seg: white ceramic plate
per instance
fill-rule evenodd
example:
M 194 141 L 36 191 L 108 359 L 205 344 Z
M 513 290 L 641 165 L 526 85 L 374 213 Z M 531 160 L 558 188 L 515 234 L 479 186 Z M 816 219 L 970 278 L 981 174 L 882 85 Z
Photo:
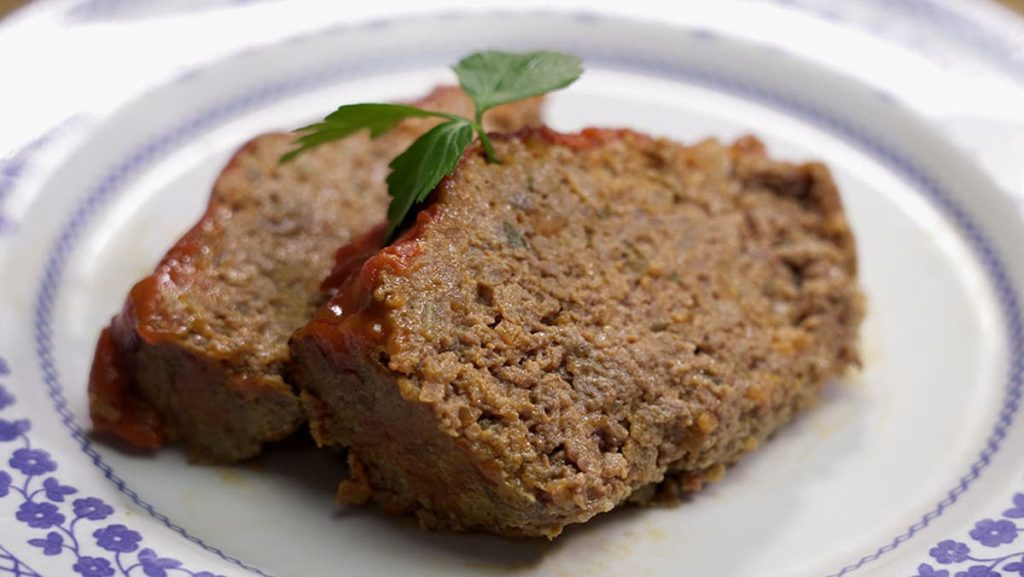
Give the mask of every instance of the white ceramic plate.
M 1020 286 L 1024 286 L 1024 227 L 1019 210 L 977 167 L 891 98 L 780 52 L 709 32 L 585 16 L 519 13 L 455 15 L 342 28 L 245 53 L 157 88 L 97 125 L 33 196 L 20 222 L 0 235 L 0 575 L 168 576 L 233 575 L 682 575 L 835 576 L 848 574 L 978 576 L 986 569 L 1016 575 L 1024 562 L 1024 432 L 1014 424 L 1021 393 L 1024 356 Z M 409 97 L 451 77 L 445 65 L 481 47 L 562 49 L 583 56 L 588 71 L 578 84 L 552 98 L 546 114 L 556 128 L 570 130 L 589 125 L 626 126 L 688 141 L 711 135 L 726 139 L 754 131 L 779 158 L 826 160 L 834 170 L 858 238 L 863 280 L 871 308 L 863 333 L 865 370 L 828 386 L 820 403 L 714 485 L 677 508 L 614 511 L 549 542 L 421 532 L 409 520 L 390 518 L 371 508 L 346 510 L 332 504 L 333 487 L 345 471 L 338 458 L 294 441 L 251 463 L 234 467 L 190 467 L 176 448 L 151 457 L 125 454 L 90 439 L 85 387 L 95 339 L 130 287 L 200 214 L 214 176 L 236 146 L 259 132 L 296 126 L 344 102 Z

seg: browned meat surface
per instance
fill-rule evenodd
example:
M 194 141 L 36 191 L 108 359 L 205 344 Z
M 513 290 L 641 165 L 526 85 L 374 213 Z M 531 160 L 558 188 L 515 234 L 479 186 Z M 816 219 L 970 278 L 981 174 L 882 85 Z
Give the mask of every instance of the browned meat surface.
M 268 134 L 253 139 L 235 154 L 216 181 L 205 215 L 166 255 L 153 274 L 133 286 L 122 311 L 100 337 L 90 381 L 90 408 L 95 429 L 144 448 L 157 448 L 169 439 L 184 442 L 193 461 L 226 462 L 254 456 L 265 442 L 286 438 L 305 420 L 298 397 L 282 377 L 291 332 L 306 323 L 325 299 L 318 286 L 331 269 L 335 249 L 383 218 L 388 200 L 384 180 L 389 162 L 435 122 L 416 119 L 372 142 L 365 134 L 323 146 L 282 167 L 277 158 L 290 148 L 293 134 Z M 488 119 L 492 130 L 510 130 L 540 122 L 538 99 L 496 110 Z M 439 88 L 417 104 L 423 107 L 467 115 L 473 112 L 468 98 L 456 88 Z
M 441 183 L 432 204 L 405 235 L 358 266 L 341 263 L 351 274 L 331 301 L 291 341 L 296 374 L 315 438 L 323 445 L 348 446 L 353 477 L 340 485 L 339 498 L 345 502 L 375 501 L 389 511 L 415 513 L 425 526 L 554 537 L 568 524 L 582 522 L 628 500 L 650 500 L 658 488 L 693 489 L 758 444 L 813 400 L 822 383 L 857 363 L 856 341 L 862 314 L 854 242 L 828 169 L 819 163 L 793 164 L 769 160 L 759 142 L 749 136 L 728 147 L 712 140 L 689 147 L 627 131 L 592 130 L 562 135 L 542 128 L 498 140 L 499 164 L 486 164 L 478 149 L 466 153 L 457 172 Z

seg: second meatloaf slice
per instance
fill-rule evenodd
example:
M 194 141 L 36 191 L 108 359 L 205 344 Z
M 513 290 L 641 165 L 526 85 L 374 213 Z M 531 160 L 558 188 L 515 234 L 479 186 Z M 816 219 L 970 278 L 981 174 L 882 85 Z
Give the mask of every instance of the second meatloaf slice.
M 584 521 L 623 502 L 649 499 L 660 482 L 691 489 L 755 446 L 812 400 L 822 383 L 856 362 L 856 340 L 862 315 L 854 242 L 829 172 L 822 164 L 791 164 L 769 160 L 757 140 L 746 138 L 729 147 L 710 141 L 689 147 L 627 131 L 588 130 L 577 135 L 535 129 L 495 142 L 500 163 L 487 164 L 478 150 L 466 153 L 457 171 L 435 190 L 433 203 L 400 239 L 354 268 L 330 303 L 293 338 L 293 358 L 314 434 L 321 444 L 348 446 L 353 478 L 341 484 L 338 497 L 351 503 L 371 499 L 392 511 L 414 511 L 426 526 L 484 530 L 507 535 L 558 535 L 565 525 Z
M 95 429 L 115 435 L 138 447 L 156 448 L 167 439 L 184 442 L 193 460 L 203 462 L 235 461 L 256 455 L 263 443 L 288 436 L 305 420 L 297 396 L 283 378 L 291 332 L 306 323 L 324 299 L 320 284 L 331 268 L 335 249 L 383 218 L 388 201 L 384 181 L 390 161 L 435 122 L 416 119 L 373 141 L 364 134 L 326 145 L 282 166 L 277 159 L 290 148 L 294 135 L 273 133 L 255 138 L 234 155 L 215 183 L 208 207 L 200 221 L 167 253 L 152 275 L 134 285 L 120 314 L 101 335 L 90 377 L 90 410 Z M 539 100 L 496 109 L 490 125 L 493 130 L 515 129 L 539 122 Z M 469 100 L 458 88 L 439 88 L 417 104 L 424 108 L 466 115 L 473 111 Z

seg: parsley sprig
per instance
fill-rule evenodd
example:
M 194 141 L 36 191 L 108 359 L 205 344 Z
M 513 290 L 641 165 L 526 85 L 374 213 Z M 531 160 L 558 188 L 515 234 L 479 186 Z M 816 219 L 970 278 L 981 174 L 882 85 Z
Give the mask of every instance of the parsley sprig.
M 403 120 L 410 118 L 436 117 L 446 120 L 422 135 L 389 164 L 390 172 L 387 178 L 388 192 L 392 199 L 388 209 L 388 239 L 392 237 L 415 204 L 423 202 L 444 177 L 454 171 L 466 147 L 479 137 L 488 162 L 498 162 L 495 150 L 483 127 L 483 115 L 495 107 L 560 89 L 572 84 L 582 73 L 581 61 L 575 56 L 549 51 L 518 53 L 483 51 L 466 56 L 453 67 L 463 91 L 470 97 L 474 105 L 474 118 L 470 118 L 398 104 L 365 103 L 342 106 L 319 122 L 297 130 L 296 148 L 281 157 L 281 162 L 288 162 L 303 153 L 324 143 L 345 138 L 360 130 L 369 129 L 371 138 L 375 138 L 393 129 Z

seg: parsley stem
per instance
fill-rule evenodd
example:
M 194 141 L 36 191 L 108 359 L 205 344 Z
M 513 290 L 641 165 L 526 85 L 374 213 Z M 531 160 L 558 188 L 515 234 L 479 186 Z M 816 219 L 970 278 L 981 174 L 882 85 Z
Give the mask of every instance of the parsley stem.
M 475 106 L 475 121 L 473 125 L 480 139 L 485 151 L 486 159 L 488 163 L 494 163 L 498 162 L 494 148 L 483 126 L 482 119 L 484 111 L 479 106 Z
M 498 161 L 496 153 L 490 140 L 486 133 L 482 130 L 478 130 L 478 132 L 480 139 L 485 151 L 486 157 L 488 163 L 497 163 Z

